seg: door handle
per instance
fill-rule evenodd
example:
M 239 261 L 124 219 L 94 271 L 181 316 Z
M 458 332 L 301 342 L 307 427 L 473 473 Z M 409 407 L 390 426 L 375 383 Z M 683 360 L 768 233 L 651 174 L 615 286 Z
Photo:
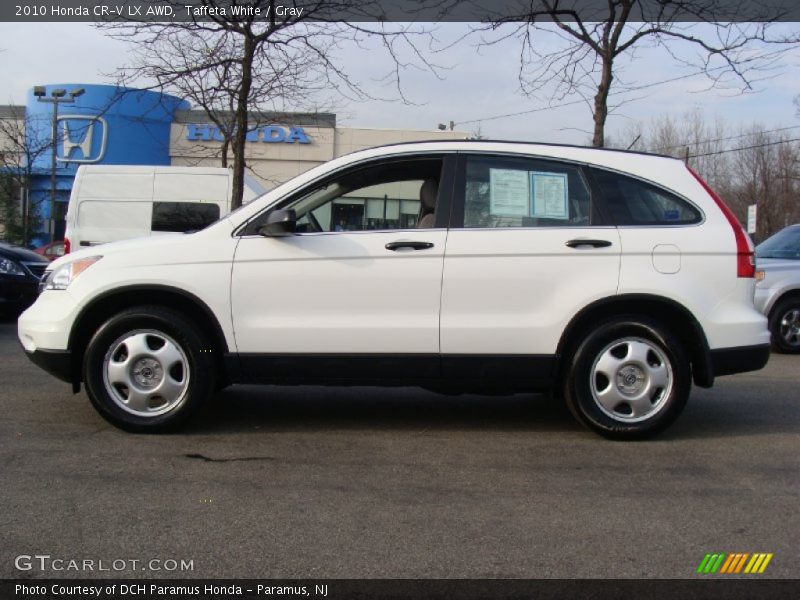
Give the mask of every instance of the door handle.
M 405 248 L 416 250 L 421 250 L 433 248 L 434 244 L 429 242 L 415 241 L 396 241 L 387 243 L 384 247 L 388 250 L 394 251 Z
M 584 246 L 589 246 L 595 248 L 600 248 L 612 246 L 612 242 L 607 240 L 593 239 L 574 239 L 566 242 L 566 246 L 572 248 L 577 249 Z

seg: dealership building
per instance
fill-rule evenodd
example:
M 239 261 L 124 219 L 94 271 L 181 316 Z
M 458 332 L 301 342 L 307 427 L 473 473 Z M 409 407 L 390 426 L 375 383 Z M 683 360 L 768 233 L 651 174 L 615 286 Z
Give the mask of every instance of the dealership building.
M 0 106 L 0 118 L 10 126 L 3 129 L 24 131 L 31 163 L 30 198 L 45 226 L 36 241 L 43 243 L 50 239 L 49 227 L 55 227 L 55 239 L 63 237 L 66 208 L 77 169 L 80 165 L 220 166 L 223 141 L 218 129 L 204 111 L 194 109 L 183 99 L 151 91 L 92 84 L 56 84 L 29 91 L 25 106 Z M 454 131 L 338 127 L 335 113 L 283 113 L 251 115 L 245 157 L 249 174 L 269 189 L 321 163 L 354 151 L 384 144 L 434 139 L 465 139 L 467 134 Z M 56 200 L 51 221 L 51 196 L 53 120 L 56 110 Z M 12 153 L 20 151 L 0 135 L 0 152 Z M 56 108 L 52 102 L 53 92 L 59 94 L 65 92 Z

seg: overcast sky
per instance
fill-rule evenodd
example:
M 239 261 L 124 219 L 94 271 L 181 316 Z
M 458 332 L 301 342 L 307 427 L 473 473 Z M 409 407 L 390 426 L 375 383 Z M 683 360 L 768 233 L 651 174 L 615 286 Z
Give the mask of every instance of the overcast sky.
M 513 40 L 480 49 L 472 39 L 434 56 L 432 60 L 449 68 L 440 72 L 440 79 L 425 71 L 410 71 L 404 76 L 403 91 L 416 105 L 374 101 L 353 103 L 341 100 L 336 110 L 339 125 L 387 128 L 435 129 L 438 123 L 455 122 L 458 130 L 473 132 L 480 128 L 481 134 L 492 138 L 584 143 L 590 139 L 591 115 L 585 103 L 504 118 L 491 117 L 547 106 L 548 93 L 543 90 L 541 99 L 527 98 L 520 94 L 517 76 L 519 45 Z M 113 83 L 106 75 L 126 62 L 126 45 L 110 39 L 88 24 L 4 24 L 0 24 L 0 104 L 24 104 L 27 90 L 37 84 L 66 83 Z M 644 121 L 667 114 L 676 116 L 697 106 L 711 119 L 719 116 L 732 126 L 757 122 L 768 128 L 800 124 L 792 99 L 800 94 L 800 51 L 783 57 L 770 78 L 758 83 L 754 92 L 743 95 L 734 91 L 707 90 L 709 82 L 700 75 L 626 96 L 636 98 L 609 119 L 608 133 L 622 132 L 634 120 Z M 643 50 L 632 63 L 625 63 L 620 74 L 630 84 L 648 84 L 687 74 L 659 50 Z M 338 60 L 375 95 L 389 94 L 374 81 L 390 68 L 385 54 L 344 47 Z M 468 26 L 463 24 L 439 24 L 436 34 L 442 44 L 458 37 Z

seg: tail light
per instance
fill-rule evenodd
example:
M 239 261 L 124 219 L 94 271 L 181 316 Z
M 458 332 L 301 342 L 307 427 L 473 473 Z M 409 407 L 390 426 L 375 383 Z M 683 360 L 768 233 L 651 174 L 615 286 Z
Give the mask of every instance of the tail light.
M 736 242 L 737 256 L 737 276 L 741 278 L 755 278 L 755 256 L 753 244 L 742 226 L 736 217 L 725 203 L 695 171 L 687 167 L 691 173 L 715 202 L 722 212 L 728 221 L 733 231 Z
M 71 243 L 69 239 L 70 238 L 66 238 L 65 237 L 63 246 L 65 255 L 70 253 L 71 249 Z

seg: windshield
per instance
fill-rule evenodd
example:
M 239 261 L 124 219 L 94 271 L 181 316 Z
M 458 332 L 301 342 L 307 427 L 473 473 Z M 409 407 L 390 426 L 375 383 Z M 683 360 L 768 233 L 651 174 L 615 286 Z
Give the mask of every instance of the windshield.
M 791 226 L 780 231 L 769 238 L 757 246 L 755 255 L 759 258 L 774 258 L 800 260 L 800 226 Z

